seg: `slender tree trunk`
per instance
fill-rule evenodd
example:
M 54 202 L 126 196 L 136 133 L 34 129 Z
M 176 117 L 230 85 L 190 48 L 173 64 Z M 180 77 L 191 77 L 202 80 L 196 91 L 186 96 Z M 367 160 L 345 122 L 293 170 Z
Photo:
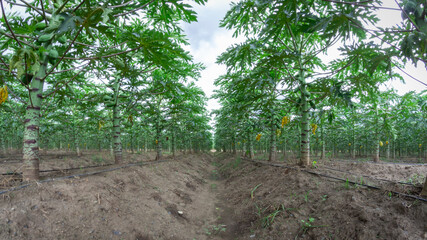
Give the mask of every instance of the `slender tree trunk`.
M 393 151 L 392 149 L 393 153 L 393 160 L 397 159 L 396 158 L 396 143 L 397 142 L 393 141 Z
M 387 161 L 389 160 L 390 156 L 390 143 L 385 145 L 387 145 L 386 153 L 386 157 Z
M 422 196 L 423 196 L 427 197 L 427 176 L 425 180 L 424 186 L 421 193 L 419 194 Z
M 286 136 L 283 141 L 284 145 L 283 148 L 283 152 L 284 162 L 287 162 L 288 158 L 287 153 L 287 141 Z
M 244 143 L 242 143 L 242 147 L 243 155 L 242 153 L 243 157 L 246 157 L 246 144 Z
M 380 138 L 376 137 L 375 149 L 373 157 L 373 161 L 375 162 L 379 162 L 380 150 L 379 139 Z
M 161 160 L 162 158 L 162 140 L 160 122 L 160 116 L 157 117 L 156 128 L 156 160 Z
M 272 121 L 271 124 L 270 148 L 269 157 L 269 161 L 276 161 L 277 150 L 276 147 L 276 126 L 275 126 L 273 118 L 270 120 Z
M 5 156 L 7 155 L 7 150 L 5 140 L 3 137 L 1 139 L 2 151 Z M 1 136 L 6 136 L 4 134 Z
M 133 136 L 134 134 L 134 132 L 132 127 L 130 131 L 131 131 L 130 145 L 131 143 L 130 149 L 131 147 L 131 153 L 134 154 L 134 146 L 135 148 L 134 143 L 135 143 L 134 140 L 135 140 Z
M 78 157 L 81 157 L 81 153 L 79 145 L 79 140 L 78 136 L 75 136 L 75 137 L 74 141 L 75 139 L 76 152 Z
M 233 130 L 232 137 L 232 141 L 233 155 L 236 155 L 237 154 L 236 145 L 236 139 L 234 129 Z
M 379 162 L 380 152 L 380 148 L 379 141 L 380 143 L 379 134 L 379 128 L 378 111 L 378 107 L 379 106 L 375 105 L 375 112 L 376 110 L 375 117 L 375 149 L 373 157 L 373 161 L 375 162 Z
M 81 152 L 79 146 L 79 133 L 78 135 L 79 130 L 76 122 L 76 117 L 75 115 L 77 114 L 72 114 L 74 115 L 73 118 L 73 123 L 74 129 L 73 133 L 74 137 L 74 143 L 76 148 L 76 152 L 78 157 L 81 157 Z M 74 107 L 73 112 L 76 113 L 76 109 Z
M 323 123 L 320 130 L 321 130 L 321 160 L 324 160 L 325 158 L 325 143 L 324 132 L 324 128 Z
M 35 76 L 30 85 L 30 93 L 29 100 L 25 116 L 24 125 L 23 148 L 23 159 L 24 163 L 23 176 L 24 181 L 35 180 L 39 180 L 39 139 L 40 117 L 40 112 L 42 104 L 42 97 L 44 81 L 40 81 L 46 76 L 47 61 L 48 63 L 47 57 L 45 57 L 36 76 Z
M 114 156 L 114 152 L 113 141 L 110 141 L 110 145 L 109 143 L 110 149 L 110 154 L 113 158 Z
M 301 97 L 302 118 L 301 125 L 301 150 L 300 165 L 305 166 L 311 165 L 310 164 L 310 135 L 309 114 L 309 106 L 308 99 L 307 99 L 310 95 L 306 88 L 306 83 L 304 77 L 304 73 L 301 69 L 300 74 Z
M 172 153 L 174 160 L 176 156 L 176 137 L 175 128 L 173 128 L 172 130 L 172 134 L 171 138 L 172 137 L 171 142 L 172 148 L 171 146 L 172 150 Z
M 120 115 L 118 107 L 118 100 L 117 98 L 117 103 L 113 108 L 113 134 L 114 150 L 114 154 L 115 164 L 120 164 L 122 160 L 122 147 L 121 136 L 120 119 Z
M 249 157 L 250 159 L 254 159 L 254 153 L 253 142 L 251 138 L 251 134 L 249 132 L 248 134 L 248 143 Z
M 355 134 L 354 125 L 353 123 L 352 138 L 352 144 L 351 149 L 352 153 L 351 154 L 351 158 L 354 159 L 356 158 L 356 141 Z

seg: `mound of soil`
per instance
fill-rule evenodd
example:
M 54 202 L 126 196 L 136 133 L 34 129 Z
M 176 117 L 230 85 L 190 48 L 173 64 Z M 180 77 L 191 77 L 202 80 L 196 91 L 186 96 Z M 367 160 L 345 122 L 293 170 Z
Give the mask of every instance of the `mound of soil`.
M 181 155 L 175 159 L 169 158 L 164 162 L 151 161 L 148 165 L 128 167 L 95 175 L 43 183 L 34 183 L 26 188 L 0 195 L 0 239 L 199 239 L 390 239 L 427 239 L 427 203 L 392 195 L 387 191 L 372 190 L 361 186 L 309 174 L 299 167 L 288 165 L 293 168 L 279 168 L 249 161 L 236 156 L 221 153 L 216 155 L 208 154 Z M 381 164 L 340 162 L 323 162 L 308 170 L 346 179 L 359 180 L 386 189 L 391 189 L 409 194 L 416 194 L 421 190 L 416 180 L 422 179 L 427 169 L 425 165 Z M 80 158 L 70 155 L 57 164 L 54 156 L 43 161 L 41 165 L 44 170 L 58 167 L 85 166 L 93 164 L 99 153 Z M 155 156 L 145 154 L 126 154 L 126 162 L 148 161 Z M 44 178 L 64 176 L 70 172 L 47 173 Z M 378 179 L 393 181 L 411 181 L 411 185 L 392 183 Z M 72 174 L 90 171 L 86 169 L 76 169 Z M 104 166 L 95 170 L 112 168 L 118 166 Z M 107 164 L 113 160 L 103 156 Z M 6 171 L 7 165 L 0 165 Z
M 207 232 L 216 221 L 216 198 L 211 186 L 205 179 L 210 179 L 214 166 L 210 164 L 210 155 L 192 155 L 190 156 L 180 156 L 176 160 L 139 167 L 133 167 L 77 179 L 63 180 L 40 184 L 0 196 L 0 239 L 194 239 L 206 239 L 211 237 Z
M 258 164 L 225 154 L 222 161 L 221 173 L 225 180 L 225 188 L 221 198 L 228 200 L 233 211 L 233 219 L 238 219 L 239 233 L 238 239 L 386 239 L 427 239 L 427 203 L 391 195 L 388 192 L 368 189 L 360 186 L 308 174 L 295 167 L 291 169 L 280 168 Z M 339 167 L 329 162 L 329 166 L 358 173 L 369 174 L 377 178 L 383 178 L 399 181 L 404 180 L 415 174 L 425 173 L 427 169 L 425 165 L 410 166 L 395 164 L 361 164 L 339 163 Z M 346 174 L 338 171 L 338 176 L 345 178 Z M 326 173 L 331 174 L 337 171 L 330 171 Z

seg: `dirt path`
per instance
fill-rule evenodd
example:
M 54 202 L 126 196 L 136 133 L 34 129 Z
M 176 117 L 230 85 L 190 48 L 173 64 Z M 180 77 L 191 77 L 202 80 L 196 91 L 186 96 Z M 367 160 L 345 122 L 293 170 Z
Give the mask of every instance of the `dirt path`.
M 296 170 L 289 170 L 254 164 L 228 154 L 196 154 L 179 156 L 176 160 L 138 167 L 132 167 L 82 178 L 56 181 L 36 185 L 0 196 L 0 239 L 138 239 L 142 240 L 157 239 L 163 240 L 174 239 L 218 240 L 225 239 L 427 239 L 427 204 L 396 197 L 381 191 L 373 191 L 364 188 L 313 176 Z M 423 166 L 405 167 L 389 165 L 378 167 L 378 177 L 394 176 L 392 180 L 400 180 L 426 171 Z M 340 169 L 366 173 L 364 164 L 348 166 L 341 162 Z M 76 163 L 64 161 L 61 165 L 70 166 Z M 138 161 L 138 155 L 133 155 L 130 161 Z
M 174 161 L 148 166 L 130 168 L 84 178 L 58 181 L 42 184 L 18 191 L 3 195 L 0 199 L 0 239 L 158 239 L 232 239 L 226 229 L 233 221 L 226 215 L 229 209 L 219 201 L 219 193 L 223 187 L 222 183 L 215 175 L 215 168 L 211 156 L 204 154 L 196 155 L 180 156 Z

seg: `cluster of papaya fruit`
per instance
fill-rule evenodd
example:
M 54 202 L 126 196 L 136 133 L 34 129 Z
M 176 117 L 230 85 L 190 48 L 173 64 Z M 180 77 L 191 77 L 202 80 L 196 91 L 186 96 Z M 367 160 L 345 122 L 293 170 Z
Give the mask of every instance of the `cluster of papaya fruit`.
M 61 44 L 67 43 L 68 38 L 64 35 L 65 31 L 60 31 L 59 29 L 61 25 L 65 19 L 65 17 L 61 15 L 53 15 L 51 21 L 50 19 L 49 24 L 42 20 L 35 24 L 35 30 L 40 31 L 40 35 L 37 40 L 40 43 L 46 43 L 50 41 L 53 42 L 55 41 Z M 49 44 L 47 51 L 47 55 L 51 64 L 55 64 L 56 60 L 59 56 L 58 51 Z
M 116 103 L 114 95 L 112 95 L 106 94 L 108 95 L 104 95 L 103 99 L 106 106 L 107 107 L 113 107 L 117 104 Z

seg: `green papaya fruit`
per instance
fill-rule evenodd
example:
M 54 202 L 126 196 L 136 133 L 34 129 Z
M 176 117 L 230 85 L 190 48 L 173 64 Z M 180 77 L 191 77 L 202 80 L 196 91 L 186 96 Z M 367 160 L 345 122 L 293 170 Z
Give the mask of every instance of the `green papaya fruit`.
M 118 67 L 123 68 L 125 67 L 125 64 L 123 63 L 124 62 L 119 59 L 116 59 L 115 62 Z
M 113 100 L 111 99 L 113 98 L 109 95 L 105 95 L 103 98 L 103 99 L 105 102 Z
M 61 21 L 55 20 L 54 20 L 50 22 L 48 26 L 45 30 L 45 32 L 52 32 L 58 29 L 61 24 Z
M 111 103 L 107 103 L 106 106 L 107 107 L 114 107 L 115 105 L 115 103 L 113 102 L 109 102 Z
M 42 30 L 47 27 L 47 24 L 44 22 L 40 22 L 36 24 L 35 27 L 36 30 Z
M 64 35 L 58 38 L 58 42 L 62 43 L 60 44 L 65 44 L 67 41 L 67 37 Z
M 39 37 L 38 40 L 40 42 L 46 42 L 52 39 L 53 37 L 53 33 L 49 34 L 46 34 Z
M 52 48 L 49 52 L 49 57 L 52 58 L 58 58 L 59 56 L 59 54 L 57 50 L 53 49 Z

